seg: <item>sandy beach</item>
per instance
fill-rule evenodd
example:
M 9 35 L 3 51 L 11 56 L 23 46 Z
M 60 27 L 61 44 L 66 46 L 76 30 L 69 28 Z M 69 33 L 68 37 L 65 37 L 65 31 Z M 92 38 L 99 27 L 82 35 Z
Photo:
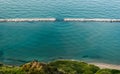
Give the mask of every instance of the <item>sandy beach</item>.
M 106 68 L 111 69 L 115 69 L 120 70 L 120 65 L 109 64 L 105 63 L 98 63 L 95 62 L 91 63 L 88 64 L 92 64 L 98 66 L 102 69 Z

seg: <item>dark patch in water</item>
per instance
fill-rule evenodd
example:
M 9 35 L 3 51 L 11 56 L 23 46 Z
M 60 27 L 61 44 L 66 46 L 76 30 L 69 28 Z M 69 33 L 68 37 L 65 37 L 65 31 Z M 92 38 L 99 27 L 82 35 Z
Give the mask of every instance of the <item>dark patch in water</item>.
M 51 61 L 53 61 L 59 59 L 66 59 L 64 57 L 60 56 L 58 57 L 54 57 L 46 59 L 48 60 L 45 59 L 46 62 Z
M 57 18 L 56 21 L 61 22 L 65 20 L 63 19 L 61 19 Z
M 88 58 L 89 56 L 88 55 L 84 55 L 84 56 L 81 57 L 83 58 Z
M 33 21 L 28 21 L 30 22 L 26 22 L 29 23 L 37 23 Z
M 100 56 L 96 55 L 86 55 L 82 56 L 82 58 L 102 58 Z
M 0 57 L 3 57 L 4 53 L 1 49 L 0 52 Z
M 30 61 L 28 61 L 18 59 L 8 58 L 4 58 L 7 60 L 12 61 L 16 61 L 26 63 Z

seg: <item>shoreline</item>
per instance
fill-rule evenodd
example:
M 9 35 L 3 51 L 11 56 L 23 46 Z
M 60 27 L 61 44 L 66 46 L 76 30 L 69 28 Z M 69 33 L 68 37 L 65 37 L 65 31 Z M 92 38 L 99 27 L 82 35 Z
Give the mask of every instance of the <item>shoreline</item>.
M 92 62 L 86 61 L 82 61 L 83 62 L 87 62 L 85 63 L 91 64 L 97 66 L 101 69 L 113 69 L 120 70 L 120 65 L 107 63 L 101 62 L 96 62 L 90 61 Z M 80 61 L 82 60 L 72 60 L 74 59 L 70 60 L 71 61 Z M 69 59 L 63 59 L 65 60 L 61 59 L 57 59 L 59 60 L 63 60 L 64 61 Z
M 83 62 L 87 62 L 85 63 L 91 64 L 97 66 L 101 69 L 113 69 L 120 70 L 120 65 L 107 63 L 101 62 L 95 61 L 97 62 L 93 61 L 84 61 L 86 60 L 82 61 Z M 77 60 L 71 59 L 71 61 L 80 61 L 82 60 Z M 64 59 L 65 60 L 70 60 L 68 59 Z M 59 60 L 61 60 L 60 58 Z M 62 60 L 63 60 L 63 59 L 62 59 Z
M 120 70 L 120 65 L 111 64 L 105 63 L 92 62 L 88 63 L 91 64 L 92 64 L 101 68 L 102 69 L 107 69 L 105 68 L 109 69 L 113 69 Z

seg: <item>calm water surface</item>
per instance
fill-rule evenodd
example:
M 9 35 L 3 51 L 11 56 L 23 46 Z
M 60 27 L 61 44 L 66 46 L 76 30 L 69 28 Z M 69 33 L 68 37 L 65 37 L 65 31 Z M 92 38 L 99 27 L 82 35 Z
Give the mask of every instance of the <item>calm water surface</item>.
M 5 23 L 7 22 L 1 22 L 0 25 L 0 61 L 10 64 L 21 64 L 25 62 L 26 61 L 28 61 L 36 59 L 42 61 L 48 61 L 58 59 L 72 59 L 89 61 L 108 62 L 106 63 L 120 64 L 120 33 L 120 23 L 100 22 L 62 22 L 64 21 L 58 22 L 59 21 L 55 22 L 22 22 L 16 23 L 11 22 Z M 53 17 L 58 19 L 62 19 L 68 17 L 90 18 L 120 18 L 120 0 L 0 0 L 0 18 L 26 18 Z

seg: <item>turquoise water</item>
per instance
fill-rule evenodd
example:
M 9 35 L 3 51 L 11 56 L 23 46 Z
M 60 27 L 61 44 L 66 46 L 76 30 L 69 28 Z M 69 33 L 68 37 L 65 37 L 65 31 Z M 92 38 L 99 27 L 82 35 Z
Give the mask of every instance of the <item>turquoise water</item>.
M 10 64 L 22 64 L 22 63 L 36 59 L 42 61 L 49 61 L 57 59 L 72 59 L 88 61 L 92 61 L 105 62 L 115 64 L 120 64 L 120 37 L 120 23 L 100 22 L 69 22 L 58 21 L 54 22 L 15 22 L 1 22 L 0 25 L 0 61 Z M 76 17 L 83 18 L 120 18 L 120 0 L 68 0 L 0 0 L 0 18 L 30 18 L 49 17 L 53 17 L 59 19 L 60 19 L 72 17 L 78 18 Z

